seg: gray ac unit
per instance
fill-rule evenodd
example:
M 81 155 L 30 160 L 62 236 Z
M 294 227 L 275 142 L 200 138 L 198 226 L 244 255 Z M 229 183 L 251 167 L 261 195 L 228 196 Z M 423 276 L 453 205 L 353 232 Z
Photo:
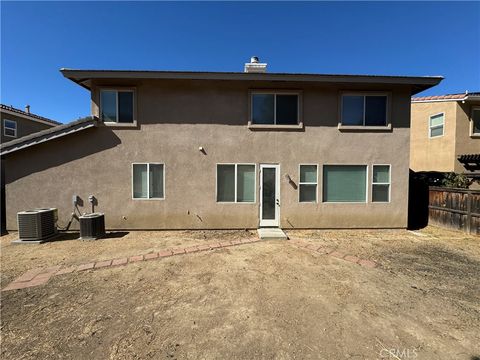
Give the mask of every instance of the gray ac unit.
M 105 217 L 103 213 L 92 213 L 90 214 L 86 214 L 79 217 L 80 227 L 80 239 L 87 240 L 95 240 L 101 238 L 105 236 Z
M 17 213 L 17 218 L 19 237 L 19 242 L 43 242 L 57 234 L 57 229 L 56 224 L 58 216 L 57 208 L 44 208 L 42 209 L 37 209 L 24 211 Z

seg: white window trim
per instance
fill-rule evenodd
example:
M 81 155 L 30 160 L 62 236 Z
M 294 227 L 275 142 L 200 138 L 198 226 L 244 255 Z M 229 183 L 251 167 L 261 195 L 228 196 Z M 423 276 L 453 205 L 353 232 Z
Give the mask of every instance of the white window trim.
M 4 131 L 4 136 L 14 138 L 18 137 L 17 136 L 17 125 L 18 127 L 17 121 L 8 119 L 4 119 L 3 121 Z M 11 127 L 7 127 L 6 124 L 7 120 L 8 121 L 15 123 L 15 128 L 13 129 Z M 14 135 L 12 135 L 6 134 L 6 129 L 8 128 L 9 130 L 14 130 Z
M 470 137 L 475 138 L 480 138 L 480 132 L 476 133 L 474 133 L 474 118 L 473 116 L 475 111 L 476 111 L 480 112 L 480 106 L 475 106 L 471 108 L 470 125 Z
M 322 204 L 368 204 L 369 202 L 369 166 L 368 164 L 350 163 L 327 163 L 322 165 Z M 324 181 L 325 177 L 324 174 L 324 170 L 325 166 L 362 166 L 366 168 L 366 186 L 365 201 L 343 202 L 341 202 L 325 201 L 324 196 Z
M 249 113 L 248 128 L 255 129 L 255 128 L 262 129 L 303 129 L 302 109 L 301 105 L 302 91 L 298 90 L 250 90 L 249 93 L 249 105 L 250 109 Z M 253 124 L 253 96 L 256 95 L 274 95 L 274 124 Z M 297 124 L 276 124 L 276 107 L 277 95 L 297 95 Z
M 166 195 L 165 191 L 166 167 L 164 163 L 158 162 L 133 162 L 131 168 L 131 182 L 132 190 L 131 197 L 132 195 L 132 200 L 148 201 L 165 200 Z M 150 182 L 150 165 L 163 165 L 163 197 L 161 198 L 151 198 L 149 197 L 150 193 L 149 180 Z M 147 165 L 147 198 L 135 198 L 134 195 L 134 165 Z
M 257 200 L 257 163 L 216 163 L 215 168 L 215 199 L 216 203 L 221 204 L 255 204 Z M 254 202 L 244 202 L 246 201 L 241 202 L 237 201 L 237 169 L 238 165 L 253 165 L 255 174 L 254 181 Z M 218 201 L 218 165 L 235 165 L 234 178 L 234 186 L 235 194 L 234 201 Z
M 391 203 L 391 187 L 392 189 L 391 182 L 391 175 L 392 177 L 391 171 L 392 167 L 391 164 L 372 164 L 371 181 L 372 186 L 371 197 L 371 202 L 373 203 L 377 203 L 384 204 Z M 389 170 L 389 182 L 387 183 L 378 182 L 374 182 L 373 175 L 374 177 L 374 167 L 376 166 L 388 166 Z M 388 185 L 389 189 L 388 196 L 388 201 L 373 201 L 373 189 L 374 185 Z
M 319 173 L 319 168 L 318 164 L 310 163 L 300 163 L 298 167 L 299 180 L 298 183 L 299 183 L 298 190 L 298 202 L 302 204 L 307 204 L 318 203 L 319 196 L 318 192 L 319 186 L 318 187 Z M 315 201 L 300 201 L 300 193 L 301 185 L 316 185 L 316 197 Z M 316 181 L 315 183 L 311 182 L 301 182 L 301 167 L 303 166 L 315 166 L 316 168 Z
M 391 121 L 391 92 L 360 91 L 343 91 L 340 93 L 339 110 L 339 114 L 338 129 L 340 130 L 344 129 L 357 130 L 378 130 L 380 131 L 391 130 L 392 126 Z M 369 125 L 365 125 L 366 99 L 367 96 L 386 96 L 386 124 L 378 126 Z M 363 109 L 363 125 L 343 125 L 343 100 L 345 96 L 363 96 L 363 100 L 364 104 Z
M 99 117 L 102 123 L 107 126 L 130 127 L 136 127 L 137 123 L 136 114 L 137 110 L 136 87 L 99 87 L 99 93 L 98 91 L 99 101 L 98 99 L 99 105 Z M 133 121 L 129 123 L 119 123 L 118 120 L 119 109 L 118 92 L 133 92 Z M 102 117 L 102 107 L 103 109 L 102 100 L 102 91 L 116 91 L 116 121 L 104 121 Z
M 445 134 L 445 112 L 441 112 L 429 116 L 428 131 L 428 135 L 429 139 L 439 138 L 444 136 Z M 442 125 L 431 126 L 431 121 L 432 117 L 439 116 L 437 115 L 442 115 L 443 117 L 443 121 Z M 443 130 L 442 133 L 442 135 L 432 136 L 431 137 L 431 133 L 432 129 L 440 128 L 441 126 Z

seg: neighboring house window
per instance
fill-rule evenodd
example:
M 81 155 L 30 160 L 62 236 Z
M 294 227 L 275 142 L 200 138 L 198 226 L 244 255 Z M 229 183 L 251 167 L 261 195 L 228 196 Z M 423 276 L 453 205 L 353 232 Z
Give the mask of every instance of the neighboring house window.
M 133 163 L 132 168 L 133 175 L 132 182 L 133 199 L 164 199 L 164 181 L 165 177 L 164 164 L 154 163 Z
M 390 202 L 390 165 L 373 165 L 372 191 L 372 202 Z
M 317 165 L 300 165 L 300 170 L 299 193 L 299 202 L 317 202 Z
M 480 135 L 480 108 L 474 108 L 472 111 L 472 135 Z
M 253 164 L 217 164 L 217 202 L 224 202 L 251 203 L 255 202 L 255 192 L 256 166 Z
M 17 137 L 17 123 L 16 121 L 4 119 L 4 136 L 11 137 Z
M 367 202 L 367 165 L 324 165 L 323 170 L 323 202 Z
M 366 95 L 346 94 L 342 96 L 341 124 L 348 126 L 387 126 L 387 109 L 388 95 Z
M 434 115 L 430 116 L 429 123 L 429 137 L 432 138 L 442 136 L 444 135 L 444 122 L 445 118 L 444 113 Z
M 103 122 L 126 123 L 134 123 L 134 90 L 101 90 L 101 118 Z
M 299 122 L 299 94 L 283 93 L 253 93 L 251 99 L 251 123 L 257 125 L 297 125 Z

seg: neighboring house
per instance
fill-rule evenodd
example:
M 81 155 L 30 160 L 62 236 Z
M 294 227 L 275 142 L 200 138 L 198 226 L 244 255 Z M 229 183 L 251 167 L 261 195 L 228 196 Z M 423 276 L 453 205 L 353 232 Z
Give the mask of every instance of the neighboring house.
M 96 210 L 106 213 L 107 229 L 237 229 L 269 226 L 289 228 L 405 228 L 407 224 L 409 174 L 410 96 L 440 83 L 442 77 L 421 77 L 266 73 L 265 65 L 254 61 L 246 66 L 246 72 L 184 72 L 168 71 L 60 70 L 64 76 L 91 92 L 92 119 L 87 118 L 0 148 L 6 164 L 7 225 L 9 229 L 16 229 L 16 212 L 35 207 L 58 207 L 60 219 L 68 219 L 72 210 L 72 195 L 83 198 L 84 211 L 89 211 L 88 197 L 93 194 L 99 202 Z
M 3 144 L 34 133 L 60 125 L 60 123 L 44 117 L 31 113 L 29 104 L 25 107 L 25 111 L 9 106 L 0 103 L 1 144 Z M 0 213 L 1 223 L 0 234 L 5 234 L 5 214 L 4 175 L 3 159 L 2 158 L 1 174 L 1 190 L 0 194 L 1 208 Z
M 429 171 L 463 173 L 471 177 L 480 178 L 480 92 L 468 93 L 435 96 L 417 97 L 412 98 L 411 140 L 410 145 L 410 159 L 411 169 L 417 172 L 431 172 Z
M 30 108 L 27 104 L 25 111 L 9 106 L 0 103 L 1 136 L 1 142 L 4 143 L 27 135 L 59 125 L 60 123 L 44 117 L 34 114 L 30 112 Z

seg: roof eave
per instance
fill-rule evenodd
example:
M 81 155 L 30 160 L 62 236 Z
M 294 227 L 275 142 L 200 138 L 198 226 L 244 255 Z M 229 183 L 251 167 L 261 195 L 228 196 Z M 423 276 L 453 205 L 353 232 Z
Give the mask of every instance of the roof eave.
M 394 76 L 360 75 L 346 75 L 312 74 L 274 73 L 251 73 L 229 72 L 188 72 L 166 71 L 133 71 L 111 70 L 78 70 L 61 68 L 61 73 L 65 77 L 85 88 L 90 90 L 89 80 L 96 79 L 156 79 L 171 80 L 175 79 L 180 80 L 216 80 L 239 81 L 282 81 L 324 83 L 364 83 L 396 85 L 410 85 L 412 88 L 412 95 L 416 94 L 440 83 L 444 78 L 440 76 L 418 77 Z

